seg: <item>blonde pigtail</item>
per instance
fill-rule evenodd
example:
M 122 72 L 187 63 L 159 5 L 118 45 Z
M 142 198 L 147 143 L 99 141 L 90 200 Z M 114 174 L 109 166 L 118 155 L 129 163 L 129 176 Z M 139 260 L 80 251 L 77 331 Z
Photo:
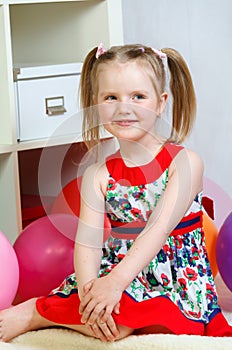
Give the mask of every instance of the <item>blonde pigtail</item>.
M 92 72 L 94 64 L 96 61 L 96 57 L 97 47 L 88 53 L 83 64 L 80 82 L 80 99 L 81 107 L 83 110 L 82 136 L 88 150 L 95 146 L 98 142 L 100 136 L 98 135 L 100 134 L 98 122 L 96 119 L 96 113 L 93 113 L 94 103 L 93 99 Z
M 161 49 L 167 56 L 168 67 L 170 72 L 170 88 L 172 95 L 173 99 L 172 114 L 172 130 L 170 139 L 174 142 L 178 143 L 182 143 L 185 139 L 190 133 L 192 129 L 195 120 L 196 114 L 196 98 L 193 84 L 190 72 L 186 63 L 181 55 L 176 50 L 169 48 Z

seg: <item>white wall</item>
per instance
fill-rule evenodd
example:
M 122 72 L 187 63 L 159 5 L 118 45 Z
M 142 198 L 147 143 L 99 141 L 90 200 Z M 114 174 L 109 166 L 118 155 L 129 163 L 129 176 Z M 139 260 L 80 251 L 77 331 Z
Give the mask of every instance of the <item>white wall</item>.
M 199 153 L 205 162 L 205 176 L 211 179 L 232 197 L 232 76 L 232 0 L 226 0 L 149 0 L 122 0 L 123 9 L 124 43 L 144 43 L 157 48 L 172 47 L 178 50 L 185 58 L 192 74 L 196 91 L 198 102 L 197 120 L 192 135 L 186 144 Z

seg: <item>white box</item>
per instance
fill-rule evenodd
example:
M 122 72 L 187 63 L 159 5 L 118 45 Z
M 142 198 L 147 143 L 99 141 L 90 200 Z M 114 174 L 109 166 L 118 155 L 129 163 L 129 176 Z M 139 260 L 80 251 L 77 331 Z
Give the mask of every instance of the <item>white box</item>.
M 14 67 L 14 78 L 16 102 L 17 120 L 17 132 L 18 140 L 23 141 L 44 138 L 48 138 L 72 134 L 81 135 L 82 125 L 81 113 L 79 112 L 79 85 L 82 63 L 67 63 L 69 64 L 38 66 L 28 67 L 22 66 L 18 66 Z

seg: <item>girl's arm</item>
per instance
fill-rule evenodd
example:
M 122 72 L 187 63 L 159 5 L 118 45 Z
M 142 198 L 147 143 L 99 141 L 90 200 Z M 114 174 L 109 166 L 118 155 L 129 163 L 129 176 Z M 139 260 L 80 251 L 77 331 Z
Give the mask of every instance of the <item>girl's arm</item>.
M 104 209 L 105 205 L 104 198 L 104 194 L 106 187 L 106 183 L 107 179 L 105 167 L 98 164 L 95 164 L 86 170 L 82 180 L 81 193 L 81 207 L 76 238 L 74 256 L 74 263 L 75 273 L 77 278 L 79 299 L 82 301 L 88 292 L 92 282 L 99 279 L 97 277 L 99 271 L 102 255 L 102 249 L 104 229 Z M 105 324 L 102 324 L 100 320 L 97 318 L 95 324 L 89 325 L 96 337 L 104 341 L 108 340 L 113 341 L 117 337 L 119 333 L 113 318 L 110 316 Z M 99 307 L 98 311 L 99 317 L 105 312 Z M 78 311 L 81 312 L 81 306 Z
M 175 228 L 187 211 L 197 194 L 202 190 L 203 164 L 200 158 L 193 152 L 189 150 L 183 149 L 175 158 L 170 167 L 169 172 L 169 179 L 166 189 L 157 206 L 154 210 L 143 232 L 137 238 L 129 251 L 121 262 L 101 281 L 101 279 L 92 284 L 91 290 L 84 299 L 82 303 L 84 309 L 83 318 L 91 324 L 97 318 L 97 304 L 106 309 L 104 316 L 102 317 L 102 321 L 107 320 L 114 304 L 117 300 L 119 291 L 123 292 L 140 271 L 155 257 L 163 246 L 170 232 Z M 103 287 L 107 287 L 107 291 L 103 293 L 99 290 L 104 290 Z M 112 290 L 115 294 L 115 299 L 112 301 Z
M 98 163 L 88 168 L 83 176 L 81 190 L 81 207 L 75 244 L 74 257 L 74 266 L 78 284 L 78 292 L 81 301 L 84 293 L 84 285 L 91 280 L 97 278 L 100 266 L 102 254 L 103 233 L 104 227 L 104 196 L 101 190 L 101 184 L 102 176 L 104 179 L 103 168 Z

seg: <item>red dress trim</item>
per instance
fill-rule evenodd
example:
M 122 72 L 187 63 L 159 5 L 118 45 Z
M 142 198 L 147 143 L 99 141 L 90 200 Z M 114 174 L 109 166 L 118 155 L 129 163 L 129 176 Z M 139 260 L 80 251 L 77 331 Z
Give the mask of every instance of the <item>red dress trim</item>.
M 224 336 L 232 336 L 232 327 L 228 325 L 226 320 L 220 311 L 213 317 L 209 324 L 205 326 L 203 322 L 191 320 L 184 316 L 177 306 L 166 297 L 160 297 L 154 298 L 141 302 L 134 301 L 128 294 L 124 292 L 120 302 L 120 315 L 112 314 L 115 322 L 133 329 L 139 329 L 139 334 L 157 333 L 157 331 L 163 328 L 176 335 L 185 334 L 191 335 Z M 81 316 L 78 312 L 80 301 L 77 293 L 73 293 L 67 297 L 63 297 L 55 295 L 38 299 L 36 304 L 37 310 L 41 316 L 59 325 L 81 325 Z
M 176 145 L 172 143 L 168 143 L 163 147 L 154 159 L 150 162 L 142 166 L 136 167 L 127 167 L 122 158 L 119 150 L 114 154 L 108 157 L 106 161 L 106 165 L 109 173 L 111 175 L 113 174 L 114 179 L 120 184 L 124 186 L 134 186 L 138 185 L 151 183 L 159 178 L 163 173 L 167 169 L 171 163 L 173 159 L 183 148 L 182 146 Z M 126 180 L 130 178 L 130 181 Z

